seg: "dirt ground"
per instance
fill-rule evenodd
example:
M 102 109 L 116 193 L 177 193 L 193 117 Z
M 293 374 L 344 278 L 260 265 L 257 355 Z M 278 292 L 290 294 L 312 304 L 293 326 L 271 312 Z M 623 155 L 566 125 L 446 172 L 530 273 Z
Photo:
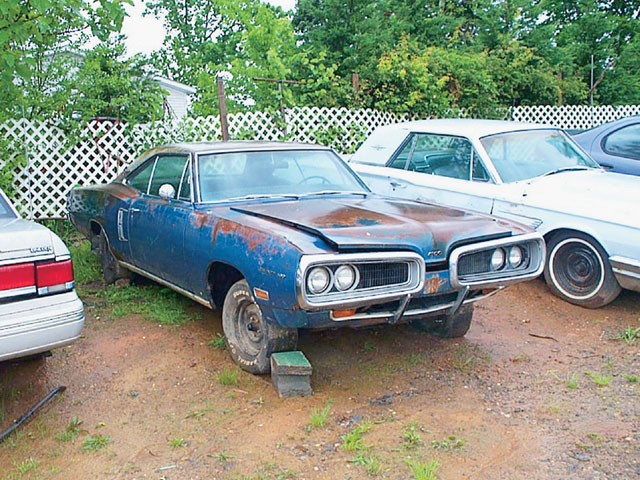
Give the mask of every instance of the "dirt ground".
M 300 348 L 313 364 L 312 397 L 279 399 L 269 378 L 239 372 L 237 385 L 221 385 L 220 378 L 236 369 L 226 352 L 209 345 L 222 328 L 219 314 L 194 305 L 201 319 L 175 329 L 132 317 L 115 320 L 98 318 L 89 306 L 83 339 L 45 360 L 11 365 L 0 365 L 0 426 L 4 429 L 47 392 L 61 384 L 68 388 L 0 446 L 0 478 L 227 479 L 417 479 L 410 462 L 438 461 L 437 479 L 627 479 L 640 477 L 640 342 L 630 343 L 617 338 L 628 327 L 640 327 L 640 295 L 627 292 L 606 309 L 585 310 L 555 299 L 540 280 L 513 287 L 477 305 L 473 325 L 464 340 L 442 340 L 403 326 L 389 326 L 359 331 L 342 330 L 301 334 Z M 352 451 L 345 448 L 345 436 L 364 423 L 370 427 Z M 99 436 L 109 443 L 97 452 L 85 449 L 87 439 Z M 81 422 L 77 437 L 61 438 L 74 416 Z M 326 425 L 311 426 L 312 414 L 328 407 Z

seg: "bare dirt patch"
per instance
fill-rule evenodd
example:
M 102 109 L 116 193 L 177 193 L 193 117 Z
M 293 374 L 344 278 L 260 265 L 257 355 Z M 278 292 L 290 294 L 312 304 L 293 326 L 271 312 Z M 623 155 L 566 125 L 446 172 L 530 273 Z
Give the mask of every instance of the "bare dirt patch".
M 574 307 L 553 297 L 540 280 L 509 289 L 477 306 L 473 326 L 464 340 L 442 340 L 401 325 L 354 331 L 342 330 L 301 334 L 300 348 L 313 364 L 313 397 L 280 400 L 267 377 L 257 377 L 237 370 L 227 353 L 208 344 L 221 330 L 220 314 L 193 306 L 200 319 L 178 328 L 162 326 L 131 316 L 119 319 L 97 318 L 90 307 L 83 339 L 43 361 L 0 366 L 0 418 L 3 429 L 55 386 L 65 385 L 68 389 L 0 447 L 0 478 L 304 479 L 415 478 L 409 465 L 413 462 L 439 461 L 438 478 L 519 479 L 537 478 L 624 479 L 640 476 L 640 340 L 632 344 L 617 338 L 627 327 L 640 328 L 640 294 L 625 293 L 609 307 L 595 311 Z M 345 450 L 346 436 L 362 424 L 367 426 L 355 449 Z M 311 427 L 312 416 L 329 406 L 325 425 Z M 237 384 L 221 385 L 221 374 L 238 374 Z M 81 422 L 75 435 L 65 435 L 74 416 Z M 104 440 L 105 447 L 92 450 L 87 438 Z

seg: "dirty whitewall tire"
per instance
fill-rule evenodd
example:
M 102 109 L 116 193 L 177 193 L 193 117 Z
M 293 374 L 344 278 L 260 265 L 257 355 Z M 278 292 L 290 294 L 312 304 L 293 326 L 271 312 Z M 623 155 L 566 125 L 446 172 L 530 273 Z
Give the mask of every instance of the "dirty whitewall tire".
M 424 319 L 416 319 L 411 322 L 414 327 L 420 331 L 424 331 L 443 338 L 456 338 L 463 337 L 468 331 L 471 325 L 473 316 L 473 304 L 468 304 L 459 308 L 455 314 L 451 315 L 445 315 Z
M 106 284 L 114 284 L 119 279 L 126 278 L 130 278 L 130 272 L 119 265 L 119 264 L 110 249 L 108 240 L 103 230 L 97 237 L 98 251 L 100 258 L 104 279 Z
M 265 320 L 259 306 L 256 302 L 246 281 L 240 280 L 231 286 L 225 297 L 222 313 L 222 323 L 228 350 L 233 360 L 244 370 L 254 374 L 264 374 L 270 372 L 270 356 L 274 352 L 293 350 L 297 347 L 298 329 L 281 327 Z
M 551 237 L 547 243 L 547 260 L 544 271 L 544 278 L 551 291 L 557 296 L 573 304 L 588 308 L 599 308 L 611 302 L 619 295 L 621 288 L 617 281 L 613 272 L 606 253 L 596 240 L 587 235 L 577 232 L 562 232 Z

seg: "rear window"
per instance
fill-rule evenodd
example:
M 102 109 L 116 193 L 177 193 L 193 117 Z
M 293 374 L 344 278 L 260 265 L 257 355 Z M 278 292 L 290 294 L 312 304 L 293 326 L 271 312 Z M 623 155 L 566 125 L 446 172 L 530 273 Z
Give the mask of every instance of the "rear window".
M 14 212 L 11 208 L 8 203 L 4 198 L 3 196 L 0 196 L 0 218 L 6 219 L 7 218 L 16 218 L 16 216 Z

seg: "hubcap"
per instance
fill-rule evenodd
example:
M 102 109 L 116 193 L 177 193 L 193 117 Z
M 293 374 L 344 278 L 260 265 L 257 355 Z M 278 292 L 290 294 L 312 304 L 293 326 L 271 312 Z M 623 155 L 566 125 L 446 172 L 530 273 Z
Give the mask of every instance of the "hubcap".
M 237 314 L 234 320 L 236 324 L 235 331 L 239 333 L 237 339 L 240 349 L 250 355 L 257 355 L 262 348 L 265 340 L 265 327 L 259 307 L 253 302 L 247 300 L 242 302 L 237 311 Z

